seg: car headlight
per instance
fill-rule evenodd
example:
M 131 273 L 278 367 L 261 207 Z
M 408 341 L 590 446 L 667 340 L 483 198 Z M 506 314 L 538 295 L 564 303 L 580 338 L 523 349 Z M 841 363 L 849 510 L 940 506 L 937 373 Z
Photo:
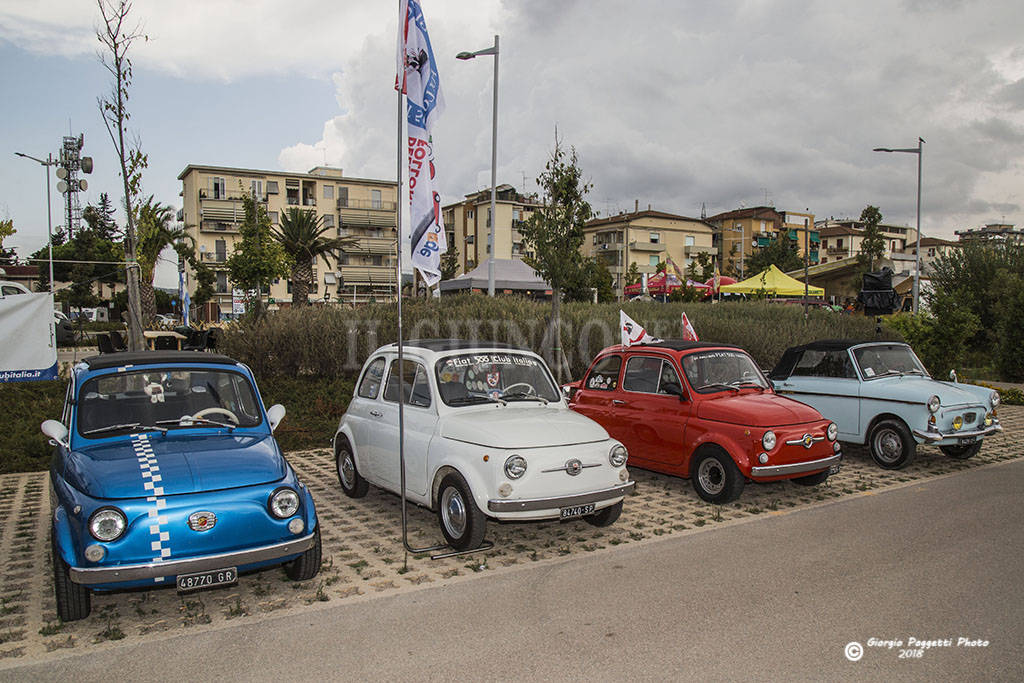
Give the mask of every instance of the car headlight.
M 299 494 L 292 489 L 285 486 L 274 491 L 269 500 L 268 507 L 271 514 L 279 519 L 283 519 L 294 515 L 298 510 L 300 502 Z
M 927 408 L 930 412 L 934 414 L 939 410 L 941 403 L 939 397 L 936 395 L 932 395 L 928 400 L 927 404 Z
M 828 425 L 827 430 L 827 438 L 831 441 L 836 441 L 838 434 L 838 428 L 837 424 L 833 422 Z
M 524 475 L 527 469 L 527 461 L 522 456 L 516 455 L 512 455 L 505 461 L 504 470 L 507 477 L 511 479 L 519 479 Z
M 954 430 L 960 430 L 963 426 L 963 417 L 958 415 L 953 419 L 952 426 Z
M 777 441 L 776 435 L 773 431 L 769 430 L 763 435 L 762 439 L 762 443 L 764 450 L 769 451 L 775 448 Z
M 88 524 L 89 530 L 93 537 L 102 542 L 111 542 L 122 536 L 127 526 L 125 515 L 119 510 L 111 507 L 98 509 L 91 517 Z
M 619 467 L 624 466 L 628 458 L 628 453 L 626 448 L 622 444 L 617 444 L 612 447 L 609 453 L 609 461 L 612 466 Z
M 1001 401 L 1000 395 L 997 391 L 993 391 L 991 397 L 991 404 L 993 408 L 997 408 Z

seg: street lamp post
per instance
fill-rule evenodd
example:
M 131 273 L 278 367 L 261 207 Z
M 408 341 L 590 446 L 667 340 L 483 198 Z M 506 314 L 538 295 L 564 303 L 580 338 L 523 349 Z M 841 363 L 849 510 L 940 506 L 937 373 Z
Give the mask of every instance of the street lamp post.
M 495 241 L 496 205 L 496 157 L 498 102 L 498 77 L 499 35 L 494 35 L 494 46 L 474 52 L 461 52 L 456 55 L 456 59 L 469 60 L 479 56 L 490 55 L 494 57 L 494 63 L 492 121 L 492 153 L 491 178 L 490 222 L 488 239 L 489 245 L 488 274 L 488 295 L 492 298 L 495 294 L 494 258 L 496 246 Z
M 52 296 L 54 290 L 53 273 L 52 242 L 52 218 L 51 205 L 50 182 L 48 167 L 57 165 L 59 161 L 53 159 L 50 153 L 45 161 L 29 155 L 19 152 L 15 152 L 16 155 L 25 158 L 38 162 L 44 167 L 46 177 L 47 195 L 48 238 L 49 266 L 49 277 L 50 291 Z
M 921 188 L 923 145 L 925 141 L 919 137 L 917 148 L 874 148 L 873 151 L 880 152 L 917 154 L 918 160 L 916 218 L 917 231 L 915 255 L 915 273 L 913 287 L 913 310 L 915 314 L 919 311 L 920 279 L 920 255 L 921 227 L 920 223 L 921 211 Z

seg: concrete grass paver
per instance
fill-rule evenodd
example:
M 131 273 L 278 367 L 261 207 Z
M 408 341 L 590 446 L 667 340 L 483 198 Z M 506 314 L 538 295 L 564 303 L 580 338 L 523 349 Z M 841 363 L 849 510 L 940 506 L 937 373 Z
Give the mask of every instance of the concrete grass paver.
M 486 552 L 434 561 L 425 556 L 408 556 L 401 545 L 400 498 L 372 487 L 364 499 L 345 498 L 338 485 L 332 453 L 327 449 L 288 453 L 288 459 L 314 494 L 322 530 L 323 562 L 319 576 L 307 582 L 291 582 L 280 567 L 242 576 L 237 586 L 178 596 L 174 588 L 94 594 L 92 615 L 78 622 L 62 623 L 56 617 L 49 542 L 49 485 L 46 471 L 0 476 L 0 668 L 120 643 L 142 644 L 148 638 L 196 632 L 287 610 L 300 612 L 318 605 L 393 593 L 580 554 L 605 551 L 679 533 L 695 533 L 758 516 L 789 511 L 1024 457 L 1024 407 L 1004 406 L 999 411 L 1005 432 L 986 440 L 980 454 L 965 462 L 948 458 L 933 447 L 920 446 L 916 460 L 905 470 L 889 471 L 877 468 L 864 448 L 846 447 L 842 471 L 820 487 L 803 487 L 787 482 L 760 485 L 748 484 L 739 500 L 723 507 L 701 502 L 687 480 L 631 468 L 638 489 L 627 498 L 621 518 L 612 527 L 596 528 L 583 521 L 488 524 L 487 537 L 496 545 Z M 409 535 L 413 547 L 436 544 L 441 538 L 435 514 L 410 504 Z

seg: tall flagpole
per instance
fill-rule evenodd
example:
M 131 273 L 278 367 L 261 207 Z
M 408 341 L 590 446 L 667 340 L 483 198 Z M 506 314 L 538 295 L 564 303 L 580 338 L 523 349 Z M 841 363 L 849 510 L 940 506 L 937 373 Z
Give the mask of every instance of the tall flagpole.
M 397 193 L 396 200 L 396 228 L 397 238 L 396 242 L 397 260 L 396 284 L 397 300 L 397 340 L 399 376 L 398 380 L 399 392 L 398 401 L 399 429 L 400 489 L 401 494 L 402 538 L 405 549 L 410 550 L 407 538 L 406 476 L 404 450 L 404 373 L 402 311 L 402 260 L 403 244 L 402 223 L 403 187 L 402 182 L 403 132 L 403 96 L 405 89 L 405 76 L 404 71 L 398 74 L 397 102 L 396 165 Z M 398 0 L 399 33 L 405 32 L 407 18 L 402 15 L 403 1 Z

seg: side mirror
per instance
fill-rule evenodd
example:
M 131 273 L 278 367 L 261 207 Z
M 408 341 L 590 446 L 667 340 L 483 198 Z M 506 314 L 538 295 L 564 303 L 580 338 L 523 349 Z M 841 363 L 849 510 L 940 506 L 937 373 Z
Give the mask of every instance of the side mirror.
M 40 424 L 42 433 L 54 442 L 66 448 L 70 448 L 68 437 L 69 433 L 67 428 L 61 423 L 55 420 L 49 419 Z
M 562 393 L 566 400 L 570 402 L 576 392 L 577 388 L 569 384 L 563 384 L 561 388 Z
M 958 382 L 957 375 L 955 369 L 951 369 L 949 374 L 949 378 L 951 382 L 957 383 Z
M 267 409 L 267 417 L 271 431 L 273 432 L 286 415 L 286 410 L 284 406 L 280 404 L 276 404 Z

